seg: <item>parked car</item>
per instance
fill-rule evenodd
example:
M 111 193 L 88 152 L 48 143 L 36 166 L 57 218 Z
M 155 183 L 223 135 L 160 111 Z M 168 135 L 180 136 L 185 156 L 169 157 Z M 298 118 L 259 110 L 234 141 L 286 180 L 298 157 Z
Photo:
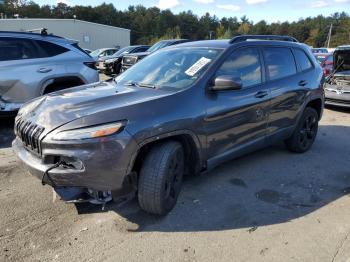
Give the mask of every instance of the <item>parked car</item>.
M 312 53 L 329 53 L 328 49 L 326 48 L 312 48 Z
M 180 192 L 183 175 L 196 174 L 213 168 L 223 162 L 279 141 L 285 141 L 287 148 L 293 152 L 302 153 L 310 149 L 317 135 L 318 123 L 322 116 L 324 102 L 323 79 L 322 69 L 306 45 L 294 42 L 293 38 L 278 36 L 239 36 L 229 40 L 219 40 L 192 42 L 165 48 L 148 56 L 112 81 L 78 87 L 68 92 L 57 92 L 32 101 L 21 108 L 15 122 L 16 138 L 13 142 L 13 149 L 31 173 L 41 179 L 42 183 L 51 185 L 64 201 L 89 201 L 102 203 L 136 191 L 140 207 L 149 213 L 164 215 L 174 207 Z
M 314 54 L 317 60 L 321 66 L 323 70 L 325 76 L 328 76 L 331 72 L 333 69 L 333 53 L 316 53 Z
M 93 50 L 87 49 L 83 49 L 86 53 L 90 54 L 92 51 Z
M 63 38 L 51 35 L 33 33 L 13 32 L 0 32 L 0 115 L 15 115 L 22 104 L 34 98 L 54 91 L 99 81 L 99 77 L 93 59 L 78 46 L 77 42 Z
M 122 72 L 126 70 L 150 54 L 168 46 L 170 46 L 182 43 L 189 42 L 189 40 L 185 39 L 173 39 L 171 40 L 163 40 L 158 42 L 151 47 L 145 52 L 135 53 L 131 55 L 127 55 L 123 56 L 122 61 L 122 66 L 121 70 Z
M 95 61 L 98 61 L 99 58 L 107 56 L 111 56 L 112 55 L 120 49 L 118 48 L 101 48 L 103 49 L 98 49 L 91 52 L 90 55 Z
M 120 73 L 121 66 L 121 62 L 123 55 L 134 53 L 143 52 L 147 51 L 150 47 L 151 46 L 145 45 L 136 45 L 132 46 L 129 46 L 121 49 L 115 53 L 112 56 L 108 56 L 100 58 L 99 61 L 98 69 L 103 72 L 107 75 L 118 74 Z
M 326 104 L 330 105 L 346 107 L 350 107 L 350 45 L 345 46 L 341 46 L 337 48 L 334 52 L 333 57 L 333 71 L 328 77 L 325 86 L 325 90 Z

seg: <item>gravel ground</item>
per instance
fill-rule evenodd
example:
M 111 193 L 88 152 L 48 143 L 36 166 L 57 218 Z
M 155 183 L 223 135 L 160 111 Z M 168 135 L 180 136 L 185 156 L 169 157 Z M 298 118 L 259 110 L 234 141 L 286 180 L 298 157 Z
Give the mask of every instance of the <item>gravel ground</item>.
M 167 217 L 159 218 L 148 215 L 139 209 L 135 200 L 122 204 L 109 204 L 103 212 L 99 206 L 66 204 L 53 198 L 52 189 L 47 186 L 43 187 L 37 179 L 29 175 L 21 166 L 15 157 L 10 147 L 13 137 L 12 128 L 13 120 L 0 119 L 0 261 L 220 261 L 350 261 L 350 163 L 350 111 L 331 108 L 326 110 L 320 126 L 318 137 L 311 151 L 302 155 L 289 153 L 282 145 L 277 145 L 224 164 L 207 174 L 186 179 L 177 206 Z

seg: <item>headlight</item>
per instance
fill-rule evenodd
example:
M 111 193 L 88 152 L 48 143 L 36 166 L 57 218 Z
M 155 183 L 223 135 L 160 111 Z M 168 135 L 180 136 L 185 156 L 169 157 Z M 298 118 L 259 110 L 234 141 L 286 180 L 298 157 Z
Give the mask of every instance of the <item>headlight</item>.
M 114 134 L 121 130 L 124 126 L 124 122 L 116 122 L 118 123 L 113 123 L 102 125 L 84 128 L 74 129 L 72 130 L 62 131 L 56 134 L 51 138 L 54 140 L 62 141 L 75 140 L 81 140 L 95 138 L 102 137 Z

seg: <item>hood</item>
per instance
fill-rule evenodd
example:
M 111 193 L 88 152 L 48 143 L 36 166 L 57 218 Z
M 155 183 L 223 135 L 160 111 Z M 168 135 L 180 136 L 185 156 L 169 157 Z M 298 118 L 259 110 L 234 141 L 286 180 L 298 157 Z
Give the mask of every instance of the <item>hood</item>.
M 138 104 L 165 96 L 169 92 L 147 88 L 143 88 L 117 85 L 115 82 L 102 82 L 98 83 L 82 86 L 63 91 L 56 92 L 36 99 L 24 105 L 19 111 L 18 116 L 22 118 L 26 121 L 31 121 L 45 128 L 45 134 L 57 128 L 74 120 L 83 119 L 88 116 L 90 120 L 95 117 L 96 124 L 104 123 L 105 120 L 103 116 L 107 114 L 114 117 L 113 121 L 127 119 L 127 110 L 122 110 Z M 93 125 L 90 123 L 87 125 Z M 84 121 L 79 121 L 83 123 Z
M 121 60 L 121 57 L 119 56 L 117 57 L 115 57 L 104 60 L 104 61 L 106 64 L 109 63 L 113 63 L 119 60 Z
M 333 62 L 333 66 L 336 71 L 337 69 L 337 72 L 345 71 L 349 71 L 350 69 L 350 47 L 348 48 L 336 49 L 334 52 L 333 56 L 334 56 Z
M 133 54 L 124 55 L 124 57 L 130 56 L 133 57 L 144 57 L 149 55 L 151 53 L 149 52 L 139 52 L 137 53 L 131 53 Z
M 112 54 L 111 56 L 107 56 L 101 57 L 100 56 L 99 61 L 103 61 L 101 62 L 112 59 L 113 60 L 117 60 L 117 59 L 122 57 L 124 55 L 113 56 Z

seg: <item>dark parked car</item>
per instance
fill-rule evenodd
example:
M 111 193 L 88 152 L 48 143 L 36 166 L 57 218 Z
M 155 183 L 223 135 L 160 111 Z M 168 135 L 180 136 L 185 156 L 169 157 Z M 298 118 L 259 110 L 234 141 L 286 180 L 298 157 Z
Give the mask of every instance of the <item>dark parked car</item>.
M 314 54 L 317 60 L 321 66 L 323 70 L 325 76 L 327 76 L 332 72 L 333 68 L 333 53 L 316 53 Z
M 145 45 L 136 45 L 132 46 L 129 46 L 121 49 L 113 55 L 112 56 L 105 59 L 102 66 L 100 66 L 106 75 L 119 74 L 121 69 L 121 67 L 122 57 L 127 54 L 129 54 L 143 52 L 147 51 L 150 47 L 151 46 Z
M 223 162 L 280 141 L 285 141 L 288 149 L 301 154 L 311 148 L 315 139 L 324 104 L 323 79 L 322 69 L 306 45 L 294 42 L 294 38 L 275 36 L 241 36 L 229 40 L 221 40 L 192 42 L 166 48 L 150 55 L 112 81 L 77 87 L 70 91 L 53 93 L 32 101 L 21 108 L 15 122 L 16 137 L 13 143 L 13 149 L 32 174 L 41 179 L 43 184 L 50 184 L 65 201 L 91 201 L 95 203 L 104 203 L 114 198 L 137 192 L 138 201 L 142 209 L 154 214 L 166 214 L 174 207 L 180 191 L 183 175 L 191 175 L 211 169 Z
M 336 49 L 333 55 L 333 72 L 328 76 L 325 87 L 326 104 L 330 105 L 346 107 L 350 107 L 350 45 L 346 46 L 341 46 Z
M 145 52 L 135 53 L 131 55 L 127 55 L 123 56 L 122 63 L 122 68 L 121 70 L 122 72 L 126 70 L 150 54 L 165 47 L 174 45 L 182 43 L 189 42 L 189 40 L 185 39 L 173 39 L 171 40 L 163 40 L 158 42 L 151 47 Z

